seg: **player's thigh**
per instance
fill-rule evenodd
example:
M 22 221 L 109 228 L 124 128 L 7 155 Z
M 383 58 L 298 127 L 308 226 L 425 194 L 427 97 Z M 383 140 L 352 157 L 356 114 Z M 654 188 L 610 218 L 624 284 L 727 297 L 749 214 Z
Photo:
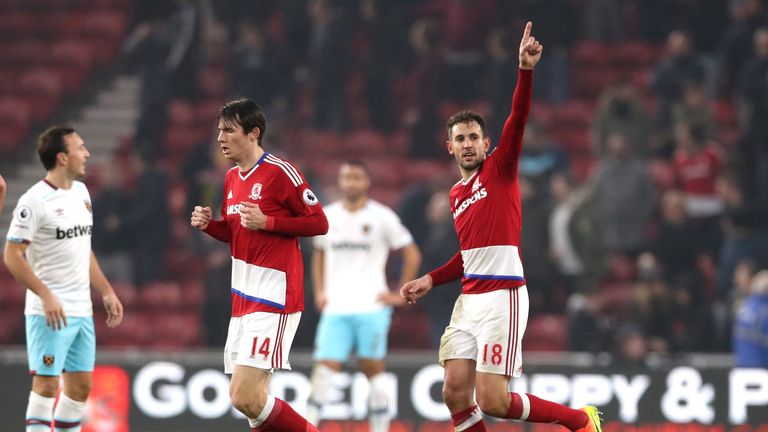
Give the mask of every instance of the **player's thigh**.
M 470 360 L 474 361 L 477 357 L 478 348 L 476 336 L 473 333 L 473 323 L 466 312 L 467 295 L 461 294 L 457 300 L 451 317 L 451 321 L 441 337 L 438 358 L 441 366 L 446 366 L 446 361 L 456 359 Z
M 77 335 L 78 325 L 67 325 L 56 331 L 46 325 L 45 317 L 41 315 L 25 315 L 25 327 L 27 343 L 27 349 L 30 373 L 34 375 L 47 376 L 60 376 L 64 369 L 67 355 L 71 346 Z
M 480 318 L 475 324 L 474 332 L 477 338 L 478 350 L 476 361 L 478 372 L 482 372 L 507 376 L 519 376 L 522 372 L 522 343 L 528 316 L 528 296 L 526 287 L 522 286 L 514 289 L 494 291 L 473 296 L 471 305 L 472 313 Z
M 392 308 L 386 308 L 377 312 L 355 315 L 355 342 L 357 349 L 357 357 L 362 359 L 381 360 L 385 357 L 387 350 L 388 335 L 391 322 Z
M 292 344 L 301 316 L 301 311 L 289 314 L 256 312 L 241 317 L 232 340 L 228 342 L 230 351 L 225 354 L 225 369 L 234 370 L 234 365 L 240 365 L 264 370 L 281 369 L 290 369 L 289 356 Z M 231 365 L 226 365 L 226 359 L 231 360 Z
M 318 324 L 315 343 L 314 359 L 318 361 L 325 360 L 343 363 L 348 359 L 352 350 L 354 343 L 354 335 L 353 322 L 350 315 L 342 314 L 326 314 L 322 314 Z
M 96 341 L 94 323 L 92 317 L 73 317 L 69 319 L 70 325 L 77 327 L 77 333 L 68 350 L 64 366 L 64 371 L 69 372 L 92 372 L 94 368 L 95 363 Z

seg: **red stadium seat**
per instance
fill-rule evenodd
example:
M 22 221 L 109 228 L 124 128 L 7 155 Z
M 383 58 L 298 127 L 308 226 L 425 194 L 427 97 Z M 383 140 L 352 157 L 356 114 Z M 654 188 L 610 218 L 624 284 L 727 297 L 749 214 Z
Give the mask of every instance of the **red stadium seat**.
M 174 282 L 157 282 L 146 285 L 140 288 L 139 297 L 139 301 L 142 309 L 149 310 L 174 310 L 181 306 L 183 302 L 183 294 L 178 284 Z
M 574 68 L 571 78 L 571 84 L 572 94 L 577 97 L 590 98 L 594 98 L 604 89 L 616 83 L 621 73 L 609 67 L 598 67 L 594 66 Z
M 608 58 L 608 62 L 614 67 L 623 70 L 628 70 L 641 68 L 646 69 L 653 67 L 660 53 L 659 49 L 653 45 L 646 42 L 636 41 L 631 41 L 612 46 L 607 52 Z
M 539 315 L 534 317 L 529 320 L 524 337 L 523 346 L 526 351 L 533 352 L 557 352 L 566 350 L 567 346 L 567 325 L 565 315 L 553 314 L 551 315 Z
M 590 128 L 593 119 L 595 110 L 595 105 L 592 101 L 573 100 L 564 103 L 556 107 L 552 110 L 551 121 L 551 127 L 556 127 L 569 126 L 576 128 Z
M 582 41 L 575 46 L 571 52 L 571 58 L 574 65 L 578 66 L 582 65 L 590 67 L 599 67 L 607 64 L 606 52 L 609 50 L 609 46 L 603 43 L 592 41 Z

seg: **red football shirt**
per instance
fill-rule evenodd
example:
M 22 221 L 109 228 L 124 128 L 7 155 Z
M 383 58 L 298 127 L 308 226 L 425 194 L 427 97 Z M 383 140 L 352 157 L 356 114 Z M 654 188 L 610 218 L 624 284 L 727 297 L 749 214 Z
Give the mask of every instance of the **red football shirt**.
M 524 129 L 530 108 L 532 87 L 532 70 L 520 70 L 512 105 L 512 111 L 504 126 L 498 146 L 486 159 L 470 179 L 459 181 L 450 191 L 451 209 L 457 234 L 459 238 L 461 251 L 445 266 L 430 273 L 436 286 L 463 276 L 463 293 L 470 294 L 486 292 L 524 285 L 525 281 L 520 251 L 520 235 L 522 222 L 520 193 L 517 176 Z
M 328 223 L 319 201 L 306 183 L 302 174 L 288 162 L 265 152 L 256 165 L 247 172 L 241 172 L 237 166 L 230 169 L 225 178 L 222 211 L 223 220 L 212 221 L 205 232 L 222 241 L 230 242 L 232 261 L 232 316 L 237 317 L 256 312 L 291 313 L 304 310 L 303 261 L 297 237 L 320 235 L 327 233 Z M 268 217 L 266 230 L 250 230 L 241 225 L 239 211 L 242 202 L 250 202 L 258 205 L 263 213 Z

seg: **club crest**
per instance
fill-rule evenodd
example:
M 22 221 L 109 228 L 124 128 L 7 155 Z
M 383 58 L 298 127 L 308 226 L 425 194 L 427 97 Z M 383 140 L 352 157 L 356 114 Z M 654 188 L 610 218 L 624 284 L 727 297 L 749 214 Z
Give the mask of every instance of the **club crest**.
M 261 193 L 262 189 L 262 185 L 261 183 L 257 183 L 253 185 L 249 198 L 253 200 L 259 200 L 262 198 Z
M 55 358 L 54 355 L 44 355 L 43 358 L 43 362 L 46 367 L 51 367 L 54 363 Z
M 87 210 L 91 213 L 92 213 L 92 206 L 90 201 L 86 200 L 84 200 L 84 203 Z

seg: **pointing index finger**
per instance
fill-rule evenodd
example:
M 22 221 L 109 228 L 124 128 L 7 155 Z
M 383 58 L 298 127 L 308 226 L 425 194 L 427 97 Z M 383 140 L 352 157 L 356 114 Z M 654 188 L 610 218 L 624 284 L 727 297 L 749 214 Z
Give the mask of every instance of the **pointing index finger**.
M 525 28 L 524 33 L 522 40 L 523 44 L 527 43 L 528 39 L 529 39 L 532 27 L 532 22 L 528 21 Z

